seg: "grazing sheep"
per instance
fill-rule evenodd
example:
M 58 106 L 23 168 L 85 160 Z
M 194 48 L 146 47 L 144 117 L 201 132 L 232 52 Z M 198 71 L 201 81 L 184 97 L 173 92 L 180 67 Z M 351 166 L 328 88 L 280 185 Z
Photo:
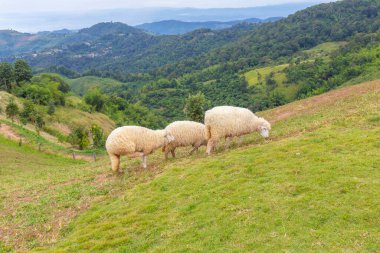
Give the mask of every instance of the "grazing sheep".
M 220 138 L 226 138 L 228 144 L 230 137 L 240 136 L 248 134 L 255 131 L 260 131 L 261 135 L 265 138 L 269 137 L 269 131 L 271 127 L 270 123 L 263 118 L 258 117 L 249 110 L 245 108 L 236 107 L 228 106 L 218 106 L 206 111 L 205 116 L 205 124 L 206 128 L 205 133 L 207 141 L 208 141 L 206 153 L 210 155 L 212 151 L 215 147 L 217 143 Z
M 190 121 L 177 121 L 170 124 L 165 128 L 168 132 L 172 134 L 175 140 L 166 145 L 162 149 L 162 151 L 165 152 L 165 159 L 167 159 L 170 151 L 174 158 L 175 156 L 175 151 L 176 147 L 193 146 L 193 148 L 190 152 L 190 156 L 194 151 L 196 151 L 200 146 L 208 144 L 205 138 L 205 126 L 201 123 Z
M 116 129 L 111 132 L 107 139 L 106 144 L 106 148 L 110 158 L 113 172 L 118 172 L 120 165 L 120 155 L 126 155 L 131 158 L 138 157 L 142 157 L 143 167 L 146 168 L 147 166 L 147 155 L 151 154 L 154 150 L 167 144 L 174 140 L 173 136 L 165 130 L 153 130 L 146 128 L 138 126 L 124 126 Z

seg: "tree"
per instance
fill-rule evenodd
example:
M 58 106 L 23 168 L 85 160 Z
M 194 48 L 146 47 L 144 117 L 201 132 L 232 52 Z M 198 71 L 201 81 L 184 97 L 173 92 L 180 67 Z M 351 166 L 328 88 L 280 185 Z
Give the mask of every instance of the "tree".
M 14 122 L 14 118 L 18 115 L 19 111 L 19 109 L 16 103 L 15 102 L 13 97 L 9 99 L 9 102 L 7 106 L 6 107 L 6 116 L 11 119 L 12 122 Z
M 34 117 L 36 113 L 35 107 L 33 103 L 32 102 L 27 100 L 28 101 L 25 101 L 23 105 L 23 109 L 21 113 L 20 114 L 20 119 L 22 123 L 22 124 L 26 125 L 28 122 L 33 123 L 35 122 L 35 117 Z
M 14 73 L 16 82 L 18 85 L 23 81 L 27 81 L 29 82 L 33 76 L 31 67 L 28 64 L 28 63 L 23 60 L 20 59 L 16 61 L 14 65 Z
M 78 146 L 80 150 L 82 150 L 88 147 L 89 145 L 88 133 L 84 127 L 80 126 L 80 127 L 75 128 L 72 132 L 68 137 L 69 142 L 74 146 Z
M 55 107 L 54 103 L 50 103 L 48 107 L 47 113 L 50 115 L 53 115 L 55 112 Z
M 85 102 L 93 107 L 96 111 L 100 112 L 103 108 L 107 99 L 107 97 L 101 93 L 102 92 L 98 89 L 93 89 L 89 91 L 88 91 L 86 95 L 84 96 Z
M 0 63 L 0 89 L 8 91 L 10 91 L 12 87 L 12 83 L 14 80 L 14 70 L 12 65 L 8 63 Z
M 274 106 L 279 106 L 287 103 L 287 101 L 284 95 L 281 93 L 277 91 L 274 91 L 270 96 L 269 98 L 271 106 L 276 107 Z
M 44 127 L 45 123 L 42 113 L 38 111 L 36 111 L 33 118 L 34 118 L 34 122 L 33 122 L 36 128 L 37 133 L 39 134 L 41 129 Z
M 91 128 L 91 131 L 93 142 L 94 147 L 99 148 L 103 147 L 105 143 L 105 140 L 103 130 L 102 128 L 95 124 L 93 124 Z
M 206 101 L 205 97 L 203 93 L 200 92 L 195 95 L 191 95 L 187 98 L 184 109 L 184 113 L 185 113 L 187 117 L 194 121 L 201 122 L 203 122 L 205 105 L 206 105 Z

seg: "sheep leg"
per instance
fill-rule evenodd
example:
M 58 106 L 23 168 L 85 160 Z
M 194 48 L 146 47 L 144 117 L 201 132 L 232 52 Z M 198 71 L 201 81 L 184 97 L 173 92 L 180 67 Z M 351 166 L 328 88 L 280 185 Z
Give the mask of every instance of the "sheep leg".
M 199 147 L 200 146 L 193 146 L 193 148 L 189 153 L 189 155 L 192 155 L 194 151 L 197 151 Z
M 167 146 L 164 148 L 165 156 L 165 160 L 168 160 L 169 148 Z
M 112 171 L 116 173 L 119 171 L 120 163 L 120 156 L 118 155 L 111 154 L 109 155 L 111 162 Z
M 225 149 L 228 149 L 230 145 L 231 141 L 232 138 L 230 137 L 226 137 L 225 140 Z
M 175 149 L 177 148 L 173 148 L 171 151 L 172 157 L 175 158 Z
M 238 144 L 240 146 L 241 146 L 244 140 L 244 136 L 240 136 L 242 137 L 239 137 Z
M 211 153 L 214 149 L 215 151 L 215 149 L 217 142 L 218 141 L 214 140 L 210 139 L 207 144 L 207 148 L 206 151 L 207 155 L 211 155 Z
M 145 155 L 143 155 L 142 160 L 142 164 L 144 169 L 148 168 L 147 167 L 147 156 Z

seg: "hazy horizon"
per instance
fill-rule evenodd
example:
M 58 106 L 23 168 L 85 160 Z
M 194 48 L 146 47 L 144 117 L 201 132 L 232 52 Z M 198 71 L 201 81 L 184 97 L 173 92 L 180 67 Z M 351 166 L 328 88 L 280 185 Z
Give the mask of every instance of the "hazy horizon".
M 100 0 L 95 1 L 92 7 L 85 10 L 79 5 L 72 5 L 70 9 L 64 8 L 62 3 L 54 5 L 47 5 L 46 9 L 42 8 L 36 11 L 37 4 L 32 8 L 29 4 L 21 5 L 22 9 L 14 7 L 19 1 L 8 1 L 0 0 L 0 30 L 5 30 L 9 29 L 21 32 L 26 32 L 33 33 L 41 31 L 51 31 L 63 29 L 65 28 L 75 30 L 91 26 L 97 23 L 104 22 L 121 22 L 130 25 L 138 25 L 144 23 L 155 22 L 165 20 L 176 20 L 192 22 L 211 21 L 227 21 L 251 18 L 264 18 L 281 16 L 284 17 L 297 11 L 319 3 L 332 2 L 332 0 L 312 0 L 308 1 L 294 0 L 277 0 L 268 5 L 261 5 L 264 1 L 248 1 L 246 0 L 236 1 L 235 8 L 228 7 L 225 1 L 221 1 L 221 4 L 216 5 L 214 0 L 207 0 L 208 5 L 202 4 L 195 0 L 191 6 L 185 7 L 179 7 L 169 3 L 177 2 L 188 3 L 188 1 L 158 1 L 169 6 L 148 6 L 147 3 L 152 1 L 144 2 L 148 7 L 139 7 L 136 5 L 132 5 L 128 8 L 114 8 L 117 1 L 109 1 L 108 8 L 100 9 L 101 4 L 108 3 Z M 45 0 L 38 0 L 39 4 L 46 2 Z M 60 11 L 51 7 L 62 7 Z M 65 1 L 66 5 L 74 0 Z M 245 6 L 249 3 L 253 4 L 249 7 Z M 125 0 L 123 3 L 130 2 Z M 82 3 L 87 1 L 79 1 Z

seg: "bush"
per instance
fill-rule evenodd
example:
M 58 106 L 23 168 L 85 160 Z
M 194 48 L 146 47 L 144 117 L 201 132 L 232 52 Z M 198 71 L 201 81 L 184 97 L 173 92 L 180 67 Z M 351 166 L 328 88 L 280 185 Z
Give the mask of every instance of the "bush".
M 37 104 L 43 105 L 47 105 L 53 101 L 52 95 L 49 89 L 35 84 L 28 84 L 30 85 L 25 85 L 17 89 L 17 95 L 32 101 Z
M 17 105 L 14 100 L 14 98 L 10 98 L 9 101 L 8 105 L 6 107 L 6 116 L 11 119 L 12 122 L 14 122 L 14 118 L 19 114 L 19 109 Z
M 204 111 L 206 103 L 206 101 L 205 97 L 203 93 L 200 92 L 195 95 L 191 95 L 187 98 L 184 109 L 184 113 L 185 113 L 187 117 L 194 121 L 201 122 L 203 122 L 204 116 Z
M 107 99 L 107 97 L 101 93 L 102 92 L 98 89 L 92 89 L 84 96 L 85 102 L 93 107 L 95 111 L 99 111 L 98 112 L 102 111 Z
M 35 120 L 34 116 L 36 113 L 35 107 L 33 103 L 30 101 L 25 101 L 23 105 L 23 109 L 20 114 L 20 119 L 22 123 L 23 124 L 25 125 L 30 122 L 30 123 L 34 123 L 34 119 Z
M 68 136 L 68 140 L 72 145 L 77 147 L 81 150 L 85 149 L 89 146 L 90 142 L 89 141 L 88 134 L 87 130 L 83 127 L 82 126 L 74 129 L 70 135 Z
M 47 113 L 50 115 L 53 115 L 55 112 L 55 107 L 53 103 L 50 103 L 48 107 Z
M 103 129 L 97 125 L 95 124 L 93 124 L 91 128 L 91 132 L 93 141 L 93 146 L 96 148 L 103 148 L 105 143 L 105 139 Z
M 29 82 L 33 76 L 32 74 L 32 70 L 28 63 L 23 60 L 19 60 L 21 59 L 17 60 L 16 61 L 14 65 L 14 74 L 17 85 L 18 84 L 23 81 L 25 81 Z

